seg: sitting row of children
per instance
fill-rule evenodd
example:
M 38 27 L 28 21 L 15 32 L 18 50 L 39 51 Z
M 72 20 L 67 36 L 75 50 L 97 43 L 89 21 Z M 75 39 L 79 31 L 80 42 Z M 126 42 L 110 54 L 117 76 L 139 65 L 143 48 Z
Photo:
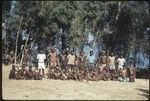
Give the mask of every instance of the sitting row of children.
M 105 80 L 103 81 L 112 80 L 116 80 L 123 81 L 128 82 L 126 81 L 133 82 L 134 82 L 136 72 L 135 74 L 135 68 L 130 67 L 128 68 L 124 66 L 124 68 L 122 69 L 110 69 L 110 68 L 106 66 L 103 68 L 96 67 L 92 68 L 81 68 L 75 67 L 63 69 L 58 66 L 56 68 L 54 67 L 49 68 L 48 72 L 47 74 L 49 79 L 54 79 L 69 80 L 69 79 L 82 81 L 85 80 L 90 81 L 94 81 Z
M 135 76 L 135 69 L 132 65 L 129 67 L 128 68 L 124 66 L 123 69 L 110 69 L 110 68 L 106 66 L 103 68 L 96 67 L 90 68 L 82 68 L 74 66 L 73 66 L 66 68 L 61 68 L 57 65 L 56 67 L 49 67 L 48 70 L 47 75 L 48 79 L 55 79 L 68 80 L 72 79 L 73 80 L 77 80 L 81 81 L 85 80 L 90 81 L 94 81 L 105 80 L 103 81 L 112 80 L 116 80 L 123 81 L 128 82 L 126 81 L 133 82 L 134 82 Z M 29 66 L 29 69 L 27 70 L 25 65 L 23 65 L 21 69 L 16 70 L 14 65 L 13 64 L 11 71 L 10 69 L 9 79 L 27 79 L 32 80 L 30 79 L 38 80 L 42 80 L 43 76 L 39 74 L 41 73 L 39 71 L 36 67 L 33 71 L 32 69 L 32 66 Z
M 38 69 L 37 68 L 33 70 L 32 71 L 32 66 L 29 66 L 29 68 L 27 71 L 26 65 L 22 65 L 22 68 L 20 69 L 19 70 L 18 66 L 12 65 L 12 69 L 10 71 L 9 75 L 9 79 L 15 79 L 19 80 L 23 79 L 32 80 L 30 79 L 38 80 L 42 80 L 42 76 L 40 74 Z

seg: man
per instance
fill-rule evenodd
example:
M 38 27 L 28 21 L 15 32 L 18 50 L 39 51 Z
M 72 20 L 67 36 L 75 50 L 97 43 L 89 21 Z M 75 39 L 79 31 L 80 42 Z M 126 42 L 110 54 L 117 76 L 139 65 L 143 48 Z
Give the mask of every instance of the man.
M 67 58 L 66 60 L 67 56 L 67 55 L 63 49 L 61 56 L 60 54 L 61 62 L 61 67 L 65 69 L 67 61 L 66 62 Z
M 38 63 L 38 67 L 40 75 L 41 73 L 41 68 L 42 70 L 43 76 L 44 78 L 44 73 L 45 65 L 44 61 L 46 58 L 46 57 L 42 50 L 41 50 L 39 54 L 37 55 Z
M 93 69 L 94 66 L 95 58 L 93 54 L 93 51 L 91 49 L 90 54 L 89 56 L 88 54 L 87 60 L 89 64 L 90 69 L 92 67 Z
M 70 53 L 67 57 L 68 61 L 68 65 L 69 67 L 73 67 L 75 62 L 75 55 L 74 55 L 72 50 L 71 55 Z
M 50 58 L 50 66 L 52 67 L 56 67 L 57 63 L 57 54 L 54 48 L 53 47 L 48 55 Z
M 79 56 L 79 65 L 80 69 L 83 69 L 84 65 L 85 67 L 86 61 L 85 56 L 83 51 L 81 49 Z
M 29 46 L 27 46 L 24 51 L 24 64 L 26 64 L 26 66 L 29 60 L 30 55 L 29 54 L 29 49 L 30 51 Z
M 107 58 L 105 50 L 104 52 L 103 50 L 102 55 L 100 58 L 100 65 L 101 63 L 104 68 L 107 64 Z
M 117 59 L 118 65 L 118 69 L 123 69 L 123 65 L 124 65 L 126 61 L 121 54 L 120 58 Z
M 110 57 L 109 55 L 109 66 L 111 70 L 115 70 L 115 57 L 112 52 Z

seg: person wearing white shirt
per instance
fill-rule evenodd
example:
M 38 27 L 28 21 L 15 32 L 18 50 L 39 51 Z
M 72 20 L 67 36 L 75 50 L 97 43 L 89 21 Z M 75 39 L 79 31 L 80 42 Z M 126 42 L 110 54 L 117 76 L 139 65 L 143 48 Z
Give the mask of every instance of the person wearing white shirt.
M 69 67 L 73 67 L 75 62 L 75 56 L 72 50 L 71 55 L 70 53 L 67 57 L 68 61 L 68 65 Z
M 126 61 L 121 54 L 120 58 L 117 59 L 118 65 L 118 69 L 123 69 L 123 65 L 124 65 Z
M 42 70 L 43 76 L 44 78 L 44 73 L 45 65 L 44 60 L 46 59 L 46 55 L 44 54 L 42 50 L 41 50 L 39 54 L 37 55 L 38 63 L 38 67 L 40 75 L 41 73 L 41 68 Z

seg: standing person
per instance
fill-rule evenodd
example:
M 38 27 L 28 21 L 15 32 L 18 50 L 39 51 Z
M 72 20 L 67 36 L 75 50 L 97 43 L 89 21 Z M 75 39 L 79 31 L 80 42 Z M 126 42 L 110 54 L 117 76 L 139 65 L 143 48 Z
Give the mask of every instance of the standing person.
M 26 64 L 26 66 L 29 60 L 30 55 L 29 54 L 29 50 L 30 52 L 29 46 L 27 46 L 24 51 L 24 64 Z
M 116 69 L 115 66 L 115 57 L 113 53 L 112 52 L 110 57 L 109 55 L 109 66 L 111 70 L 115 70 Z
M 129 82 L 134 82 L 135 81 L 136 73 L 135 67 L 134 67 L 132 63 L 131 63 L 129 67 Z
M 57 63 L 57 54 L 54 48 L 53 47 L 48 55 L 49 59 L 50 57 L 50 62 L 49 62 L 51 67 L 54 66 L 52 67 L 56 67 Z
M 122 74 L 122 80 L 123 82 L 127 82 L 127 75 L 128 77 L 127 69 L 124 65 L 123 67 Z
M 68 61 L 68 65 L 69 67 L 73 67 L 75 62 L 75 54 L 74 56 L 73 51 L 70 52 L 72 53 L 67 56 Z
M 107 66 L 107 58 L 105 50 L 104 52 L 103 50 L 102 55 L 100 58 L 100 63 L 102 64 L 103 68 Z
M 120 58 L 117 59 L 118 65 L 118 69 L 123 69 L 123 65 L 124 65 L 126 61 L 121 54 Z
M 63 50 L 60 56 L 61 60 L 61 67 L 65 69 L 67 61 L 66 62 L 67 55 L 64 50 Z
M 88 63 L 90 68 L 93 68 L 94 66 L 95 58 L 93 54 L 93 51 L 90 51 L 90 53 L 87 58 Z
M 37 56 L 38 62 L 38 67 L 40 75 L 41 73 L 41 68 L 42 70 L 43 76 L 44 78 L 44 73 L 45 65 L 44 60 L 46 59 L 46 55 L 44 54 L 42 50 L 40 50 L 40 52 Z
M 82 68 L 85 66 L 86 62 L 85 56 L 83 51 L 81 49 L 79 56 L 79 67 Z

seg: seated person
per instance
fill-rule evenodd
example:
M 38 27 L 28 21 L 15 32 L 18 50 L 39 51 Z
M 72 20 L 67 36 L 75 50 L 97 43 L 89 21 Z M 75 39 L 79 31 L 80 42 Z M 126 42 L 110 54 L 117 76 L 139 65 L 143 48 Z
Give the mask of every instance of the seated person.
M 32 66 L 29 66 L 29 70 L 27 70 L 26 75 L 26 79 L 30 79 L 29 80 L 33 79 L 34 75 L 32 68 Z
M 9 79 L 15 79 L 16 72 L 15 65 L 12 65 L 12 69 L 10 71 L 9 75 Z
M 17 80 L 21 79 L 25 79 L 26 78 L 26 74 L 27 70 L 26 71 L 26 66 L 27 65 L 23 64 L 21 69 L 17 71 L 15 79 L 16 77 Z
M 38 68 L 39 67 L 36 67 L 33 72 L 34 76 L 34 78 L 33 76 L 34 80 L 42 80 L 42 74 L 41 76 Z

